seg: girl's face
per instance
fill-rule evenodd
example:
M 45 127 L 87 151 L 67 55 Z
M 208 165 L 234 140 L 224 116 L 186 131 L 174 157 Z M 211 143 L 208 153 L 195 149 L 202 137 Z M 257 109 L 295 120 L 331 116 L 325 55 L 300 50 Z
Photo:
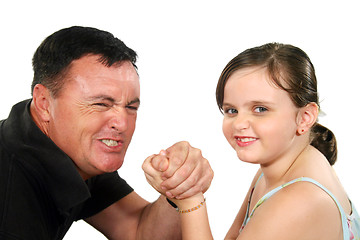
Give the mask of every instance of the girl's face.
M 269 164 L 273 161 L 286 156 L 289 152 L 295 141 L 297 128 L 296 119 L 298 110 L 289 97 L 288 93 L 274 85 L 269 78 L 266 68 L 254 67 L 238 70 L 232 74 L 225 85 L 224 92 L 223 111 L 224 109 L 223 132 L 227 140 L 237 153 L 239 159 L 246 162 L 264 164 Z

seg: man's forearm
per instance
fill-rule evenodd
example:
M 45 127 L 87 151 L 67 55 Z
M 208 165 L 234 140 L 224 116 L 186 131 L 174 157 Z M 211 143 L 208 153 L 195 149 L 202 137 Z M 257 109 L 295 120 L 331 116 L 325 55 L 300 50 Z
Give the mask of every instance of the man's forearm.
M 180 218 L 178 212 L 169 204 L 164 196 L 160 196 L 158 200 L 153 203 L 148 205 L 144 210 L 142 214 L 137 233 L 137 240 L 161 239 L 164 240 L 174 240 L 181 239 L 181 231 Z

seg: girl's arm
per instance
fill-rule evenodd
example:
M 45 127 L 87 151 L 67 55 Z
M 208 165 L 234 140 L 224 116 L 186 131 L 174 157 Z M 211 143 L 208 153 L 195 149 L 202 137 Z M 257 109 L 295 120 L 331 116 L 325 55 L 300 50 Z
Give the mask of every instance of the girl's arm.
M 185 213 L 180 213 L 181 222 L 182 228 L 183 239 L 188 240 L 192 240 L 213 239 L 208 219 L 207 212 L 203 194 L 198 194 L 193 197 L 183 200 L 171 199 L 177 205 L 180 210 L 190 209 L 198 205 L 202 202 L 204 202 L 198 209 Z M 247 206 L 251 191 L 258 179 L 261 173 L 260 168 L 255 175 L 248 192 L 238 213 L 234 221 L 225 238 L 229 240 L 233 239 L 237 239 L 239 236 L 239 231 L 245 217 Z
M 208 240 L 213 239 L 210 227 L 207 213 L 207 209 L 205 199 L 202 193 L 199 193 L 194 196 L 183 200 L 179 200 L 173 199 L 172 200 L 178 207 L 178 211 L 180 215 L 181 222 L 182 238 L 184 240 Z

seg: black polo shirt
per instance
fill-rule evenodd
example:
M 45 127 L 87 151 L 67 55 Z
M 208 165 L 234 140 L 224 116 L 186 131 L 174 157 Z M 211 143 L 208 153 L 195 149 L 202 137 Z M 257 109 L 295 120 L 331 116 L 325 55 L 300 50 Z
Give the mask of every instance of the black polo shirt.
M 18 239 L 27 240 L 34 239 L 38 240 L 45 239 L 62 239 L 74 221 L 94 215 L 128 194 L 133 190 L 116 172 L 100 175 L 85 181 L 81 178 L 72 160 L 61 150 L 36 126 L 30 115 L 30 99 L 14 105 L 7 120 L 0 121 L 0 239 Z

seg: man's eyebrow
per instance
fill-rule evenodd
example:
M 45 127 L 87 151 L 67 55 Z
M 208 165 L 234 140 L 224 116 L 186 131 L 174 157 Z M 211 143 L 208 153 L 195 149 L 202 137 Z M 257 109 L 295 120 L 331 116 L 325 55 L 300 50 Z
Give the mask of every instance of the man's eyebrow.
M 106 100 L 114 103 L 115 101 L 115 99 L 107 95 L 95 95 L 97 96 L 92 96 L 87 98 L 87 100 L 92 101 L 102 100 Z
M 92 96 L 87 98 L 88 101 L 96 101 L 103 100 L 110 101 L 112 103 L 116 103 L 116 100 L 113 98 L 107 95 L 95 95 L 97 96 Z M 137 104 L 137 102 L 140 106 L 140 99 L 138 98 L 136 98 L 130 101 L 125 105 L 128 105 Z
M 140 99 L 139 98 L 135 98 L 135 99 L 127 103 L 127 105 L 137 104 L 137 102 L 140 106 Z

